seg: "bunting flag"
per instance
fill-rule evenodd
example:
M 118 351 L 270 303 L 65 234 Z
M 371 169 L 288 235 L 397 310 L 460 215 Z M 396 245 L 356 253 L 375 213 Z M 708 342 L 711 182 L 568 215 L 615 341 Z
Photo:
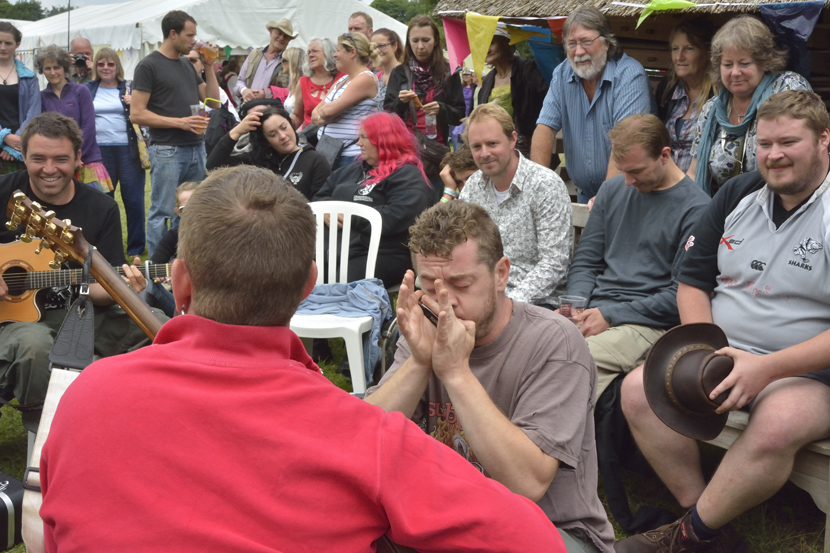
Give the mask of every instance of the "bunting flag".
M 556 17 L 550 17 L 547 19 L 548 25 L 552 32 L 556 36 L 560 43 L 563 43 L 563 36 L 562 36 L 564 24 L 567 18 L 566 16 L 558 16 Z
M 495 33 L 499 17 L 497 16 L 487 16 L 472 12 L 467 12 L 466 17 L 466 28 L 473 64 L 473 68 L 480 80 L 482 79 L 486 56 Z
M 645 19 L 654 12 L 682 9 L 692 7 L 697 7 L 696 3 L 685 0 L 651 0 L 647 5 L 646 3 L 636 26 L 637 29 Z
M 515 27 L 508 27 L 507 30 L 510 36 L 509 44 L 513 45 L 526 40 L 530 38 L 537 37 L 548 38 L 546 35 L 540 32 L 514 28 Z
M 468 40 L 467 29 L 465 22 L 459 19 L 447 18 L 442 18 L 449 58 L 450 66 L 453 71 L 460 65 L 462 65 L 465 58 L 470 55 L 470 44 Z

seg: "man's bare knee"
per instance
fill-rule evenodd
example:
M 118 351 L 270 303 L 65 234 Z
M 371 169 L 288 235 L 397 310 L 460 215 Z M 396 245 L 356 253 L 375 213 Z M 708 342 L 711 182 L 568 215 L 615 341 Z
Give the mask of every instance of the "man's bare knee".
M 781 381 L 772 384 L 765 394 L 760 395 L 751 413 L 749 424 L 745 432 L 746 446 L 756 455 L 773 455 L 788 451 L 792 452 L 815 440 L 826 438 L 830 433 L 830 423 L 827 419 L 828 390 L 825 390 L 823 384 L 805 379 L 791 379 L 791 382 Z M 804 389 L 815 385 L 819 394 L 803 393 Z

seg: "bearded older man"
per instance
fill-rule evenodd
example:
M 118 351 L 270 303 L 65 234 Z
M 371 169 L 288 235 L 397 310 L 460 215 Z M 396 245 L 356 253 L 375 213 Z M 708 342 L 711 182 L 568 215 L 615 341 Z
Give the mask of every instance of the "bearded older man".
M 582 6 L 573 11 L 565 22 L 563 33 L 568 59 L 554 70 L 550 86 L 532 138 L 531 160 L 544 166 L 550 166 L 556 132 L 563 129 L 565 154 L 569 174 L 580 191 L 578 196 L 580 203 L 585 203 L 596 195 L 602 183 L 618 173 L 610 162 L 611 146 L 607 134 L 619 121 L 632 114 L 656 113 L 656 105 L 645 70 L 637 61 L 623 53 L 606 17 L 594 7 Z

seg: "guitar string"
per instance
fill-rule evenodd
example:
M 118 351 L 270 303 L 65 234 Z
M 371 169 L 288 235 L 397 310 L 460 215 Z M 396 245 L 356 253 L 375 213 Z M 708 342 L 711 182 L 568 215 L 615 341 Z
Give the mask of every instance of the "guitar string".
M 27 280 L 58 281 L 71 280 L 68 284 L 72 284 L 73 278 L 80 278 L 82 271 L 81 269 L 65 269 L 54 271 L 33 271 L 18 273 L 6 273 L 1 276 L 6 283 L 13 283 L 24 282 Z M 168 268 L 170 264 L 150 265 L 150 275 L 152 279 L 168 277 Z M 120 276 L 124 276 L 124 272 L 122 268 L 117 268 L 116 271 Z

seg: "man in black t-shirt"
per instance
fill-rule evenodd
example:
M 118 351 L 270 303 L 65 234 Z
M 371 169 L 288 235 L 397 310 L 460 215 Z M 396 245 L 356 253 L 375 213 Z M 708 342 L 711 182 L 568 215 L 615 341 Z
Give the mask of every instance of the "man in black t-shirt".
M 118 205 L 110 197 L 71 178 L 80 160 L 81 132 L 74 120 L 51 111 L 34 117 L 21 135 L 21 146 L 27 170 L 0 176 L 0 199 L 4 212 L 15 190 L 20 190 L 47 211 L 54 210 L 58 219 L 70 219 L 74 226 L 81 227 L 84 237 L 112 264 L 122 265 L 131 287 L 140 293 L 146 284 L 138 269 L 125 264 Z M 0 325 L 0 395 L 6 399 L 17 398 L 24 409 L 24 423 L 31 422 L 36 425 L 49 380 L 48 357 L 55 334 L 66 315 L 66 308 L 72 297 L 72 289 L 45 289 L 38 295 L 42 306 L 40 323 L 10 322 Z M 121 309 L 103 311 L 99 309 L 113 306 L 115 302 L 99 283 L 90 285 L 90 298 L 96 307 L 96 353 L 100 355 L 119 353 L 140 341 L 144 335 Z M 12 232 L 3 225 L 0 229 L 0 245 L 16 241 L 25 230 L 22 225 Z M 6 280 L 0 279 L 0 303 L 21 294 L 14 289 L 10 292 Z M 50 255 L 47 250 L 40 255 Z
M 178 218 L 174 212 L 176 187 L 184 181 L 201 181 L 205 175 L 206 156 L 204 146 L 205 118 L 192 113 L 192 105 L 197 107 L 208 98 L 219 99 L 219 88 L 212 62 L 206 64 L 205 83 L 185 56 L 194 48 L 196 33 L 196 21 L 184 11 L 171 11 L 162 19 L 163 42 L 159 49 L 145 57 L 136 68 L 132 86 L 131 119 L 133 123 L 150 127 L 151 189 L 151 203 L 147 221 L 147 246 L 151 257 L 167 227 L 167 220 L 174 227 L 178 225 Z M 219 108 L 218 102 L 210 102 L 210 107 Z

